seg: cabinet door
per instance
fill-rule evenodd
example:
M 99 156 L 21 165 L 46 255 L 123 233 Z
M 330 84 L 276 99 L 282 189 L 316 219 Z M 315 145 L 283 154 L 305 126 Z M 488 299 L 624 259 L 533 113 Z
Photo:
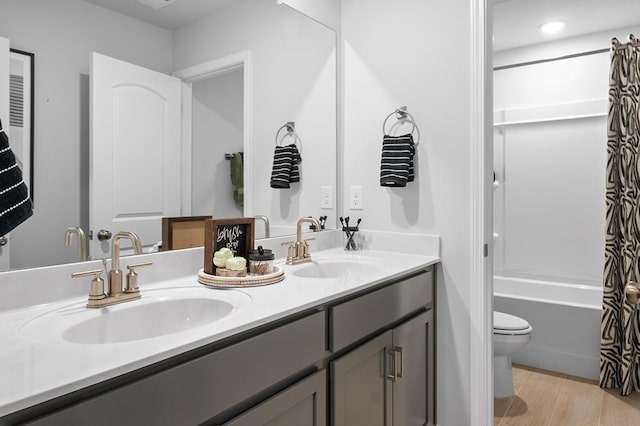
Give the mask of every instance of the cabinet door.
M 326 372 L 322 370 L 281 392 L 254 408 L 224 424 L 226 426 L 321 426 L 326 425 Z
M 385 356 L 387 349 L 391 347 L 392 341 L 392 332 L 388 331 L 375 338 L 331 363 L 331 374 L 333 386 L 332 403 L 333 426 L 366 426 L 391 425 L 391 394 L 390 382 L 387 378 L 388 370 Z
M 433 318 L 432 309 L 393 329 L 393 345 L 392 352 L 396 351 L 394 367 L 395 378 L 393 386 L 393 426 L 414 426 L 432 425 L 434 420 L 434 367 L 433 363 L 435 355 L 433 349 Z

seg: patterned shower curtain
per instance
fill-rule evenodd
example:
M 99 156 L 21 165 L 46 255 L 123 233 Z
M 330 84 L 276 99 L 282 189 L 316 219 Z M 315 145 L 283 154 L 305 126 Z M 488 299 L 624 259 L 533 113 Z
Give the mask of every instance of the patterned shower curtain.
M 603 307 L 601 333 L 600 387 L 605 388 L 619 388 L 622 395 L 628 395 L 634 391 L 640 391 L 640 309 L 625 301 L 624 288 L 628 281 L 640 281 L 640 41 L 630 35 L 628 44 L 620 44 L 617 39 L 612 39 L 610 77 L 607 146 L 606 204 L 606 232 Z

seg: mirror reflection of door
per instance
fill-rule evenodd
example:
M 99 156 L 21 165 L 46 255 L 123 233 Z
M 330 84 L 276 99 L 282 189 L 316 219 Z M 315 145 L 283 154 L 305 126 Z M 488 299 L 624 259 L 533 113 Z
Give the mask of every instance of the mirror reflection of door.
M 244 215 L 244 185 L 243 154 L 244 150 L 243 129 L 244 122 L 243 117 L 244 108 L 243 103 L 243 81 L 244 77 L 243 68 L 238 68 L 225 73 L 215 75 L 192 83 L 192 172 L 191 215 L 212 215 L 219 218 L 240 217 Z M 240 182 L 234 187 L 231 174 L 236 174 Z
M 93 259 L 110 257 L 111 239 L 98 240 L 97 235 L 103 229 L 114 235 L 120 231 L 136 232 L 145 249 L 160 241 L 162 216 L 180 216 L 180 155 L 181 135 L 180 126 L 181 82 L 177 78 L 102 55 L 93 52 L 91 74 L 91 109 L 90 228 L 93 235 L 90 245 L 90 254 Z
M 140 237 L 144 251 L 161 241 L 161 217 L 166 216 L 211 215 L 218 217 L 238 217 L 244 215 L 244 188 L 232 186 L 232 166 L 239 163 L 231 157 L 244 153 L 244 63 L 207 75 L 187 79 L 188 91 L 180 93 L 182 80 L 102 55 L 94 54 L 92 69 L 92 105 L 90 217 L 90 228 L 93 233 L 90 251 L 92 259 L 110 257 L 110 239 L 99 240 L 98 233 L 104 229 L 113 235 L 119 231 L 133 231 Z M 188 127 L 189 136 L 181 142 L 180 135 L 180 125 Z M 191 155 L 184 159 L 183 143 L 190 143 Z M 186 103 L 183 114 L 192 116 L 181 122 L 181 105 Z M 243 167 L 235 172 L 244 180 Z

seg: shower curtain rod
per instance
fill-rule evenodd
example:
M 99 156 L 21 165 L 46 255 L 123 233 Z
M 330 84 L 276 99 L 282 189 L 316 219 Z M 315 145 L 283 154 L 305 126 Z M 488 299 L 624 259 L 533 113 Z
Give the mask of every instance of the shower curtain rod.
M 519 63 L 500 66 L 494 67 L 493 70 L 496 71 L 519 67 L 523 66 L 534 65 L 549 62 L 574 58 L 596 54 L 610 52 L 610 47 L 605 49 L 601 49 L 589 51 L 573 54 L 556 57 L 537 60 Z

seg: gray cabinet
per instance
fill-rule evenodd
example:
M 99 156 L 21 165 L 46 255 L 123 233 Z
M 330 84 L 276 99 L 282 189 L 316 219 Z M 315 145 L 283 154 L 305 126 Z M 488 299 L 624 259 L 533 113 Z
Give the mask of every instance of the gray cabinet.
M 243 414 L 224 424 L 226 426 L 319 426 L 326 425 L 326 374 L 324 369 L 279 393 Z
M 340 308 L 340 316 L 353 319 L 352 323 L 362 325 L 345 324 L 344 328 L 334 319 L 333 329 L 341 328 L 339 335 L 350 334 L 346 330 L 356 330 L 355 335 L 361 335 L 363 327 L 377 320 L 368 321 L 367 315 L 372 315 L 379 308 L 378 301 L 383 300 L 394 305 L 385 312 L 396 311 L 400 319 L 417 308 L 414 316 L 379 334 L 330 363 L 332 389 L 331 414 L 333 426 L 418 426 L 435 424 L 434 363 L 435 359 L 433 309 L 425 309 L 426 301 L 432 301 L 433 277 L 430 273 L 419 275 L 384 289 L 384 299 L 373 293 L 369 297 L 371 305 L 362 303 L 365 296 L 348 302 Z M 420 300 L 406 295 L 421 295 Z M 347 344 L 349 337 L 339 340 Z M 429 290 L 429 296 L 424 298 L 425 290 Z

